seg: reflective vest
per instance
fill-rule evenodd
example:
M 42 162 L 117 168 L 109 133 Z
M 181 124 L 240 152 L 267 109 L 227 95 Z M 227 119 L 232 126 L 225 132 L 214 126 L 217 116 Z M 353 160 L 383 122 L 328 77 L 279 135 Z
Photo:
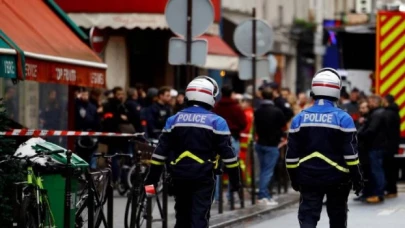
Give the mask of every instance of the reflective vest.
M 244 109 L 244 111 L 247 123 L 247 125 L 245 129 L 241 132 L 240 137 L 240 151 L 239 155 L 240 161 L 240 167 L 242 171 L 245 183 L 249 185 L 251 181 L 250 168 L 250 163 L 247 158 L 249 155 L 248 149 L 249 147 L 249 143 L 251 142 L 252 136 L 254 113 L 254 109 L 251 107 Z

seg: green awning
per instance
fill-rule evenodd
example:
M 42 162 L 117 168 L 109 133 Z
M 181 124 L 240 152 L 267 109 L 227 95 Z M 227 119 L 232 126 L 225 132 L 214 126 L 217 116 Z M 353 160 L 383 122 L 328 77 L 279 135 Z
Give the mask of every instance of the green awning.
M 0 29 L 0 77 L 4 78 L 17 79 L 25 79 L 25 57 L 23 51 Z

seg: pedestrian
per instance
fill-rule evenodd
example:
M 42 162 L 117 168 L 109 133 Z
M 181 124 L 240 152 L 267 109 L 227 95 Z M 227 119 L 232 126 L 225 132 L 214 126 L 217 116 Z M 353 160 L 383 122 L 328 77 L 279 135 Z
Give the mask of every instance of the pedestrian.
M 359 113 L 359 105 L 358 103 L 360 91 L 356 88 L 353 88 L 351 92 L 350 91 L 349 100 L 345 99 L 345 103 L 341 105 L 341 107 L 344 111 L 348 112 L 351 117 L 352 117 L 354 121 L 356 126 L 358 125 Z
M 301 196 L 298 217 L 301 228 L 315 228 L 320 218 L 322 207 L 322 201 L 325 195 L 327 196 L 327 208 L 331 228 L 347 228 L 348 195 L 352 187 L 358 195 L 362 189 L 363 183 L 357 151 L 356 129 L 352 118 L 344 111 L 336 107 L 342 85 L 341 77 L 336 70 L 329 68 L 323 68 L 315 74 L 312 81 L 312 92 L 315 102 L 313 106 L 303 111 L 293 118 L 289 132 L 286 159 L 286 164 L 293 189 L 300 192 Z
M 131 133 L 135 133 L 135 129 L 131 123 L 129 119 L 129 112 L 124 103 L 125 95 L 124 90 L 120 87 L 115 87 L 112 91 L 113 97 L 109 99 L 103 108 L 104 113 L 103 118 L 103 131 L 108 132 Z M 107 138 L 107 136 L 104 140 L 108 146 L 108 154 L 123 153 L 130 153 L 130 145 L 127 138 Z M 118 158 L 114 158 L 112 161 L 112 173 L 113 181 L 116 185 L 119 178 L 120 171 L 119 169 Z
M 239 150 L 240 165 L 242 172 L 244 176 L 242 176 L 245 184 L 248 186 L 250 186 L 252 180 L 251 173 L 251 166 L 250 162 L 249 146 L 252 141 L 253 137 L 252 136 L 254 116 L 253 99 L 252 95 L 245 93 L 243 96 L 243 98 L 241 106 L 244 112 L 247 124 L 246 128 L 240 133 L 240 152 Z
M 277 107 L 283 111 L 286 122 L 287 121 L 289 121 L 294 115 L 293 111 L 290 105 L 281 95 L 279 91 L 279 87 L 278 83 L 274 82 L 270 83 L 266 86 L 263 88 L 269 87 L 272 89 L 273 93 L 273 101 L 276 107 Z
M 183 91 L 179 91 L 177 96 L 176 99 L 176 104 L 174 110 L 174 114 L 175 114 L 180 111 L 186 107 L 185 96 L 185 92 Z
M 360 162 L 362 166 L 364 183 L 364 188 L 360 196 L 353 199 L 356 201 L 360 201 L 364 202 L 367 198 L 371 196 L 371 189 L 372 191 L 370 179 L 371 175 L 370 167 L 369 154 L 368 155 L 369 150 L 367 146 L 370 144 L 366 139 L 360 137 L 358 140 L 358 150 Z M 368 104 L 366 100 L 359 102 L 359 109 L 360 117 L 358 123 L 357 130 L 358 128 L 358 134 L 361 134 L 368 126 L 369 111 Z
M 399 148 L 400 140 L 400 126 L 401 124 L 398 105 L 395 103 L 395 99 L 392 95 L 388 94 L 383 99 L 383 105 L 385 108 L 385 115 L 387 123 L 387 143 L 386 152 L 384 158 L 384 168 L 386 180 L 387 184 L 385 189 L 386 193 L 385 198 L 393 198 L 397 197 L 397 185 L 398 173 L 399 173 L 397 165 L 395 161 L 394 155 L 398 152 Z
M 380 96 L 376 95 L 371 95 L 368 99 L 369 110 L 370 109 L 368 122 L 367 126 L 363 131 L 359 132 L 358 137 L 361 140 L 366 140 L 368 143 L 367 147 L 369 156 L 371 176 L 372 186 L 372 191 L 371 196 L 365 200 L 369 203 L 379 203 L 384 201 L 385 179 L 385 175 L 383 166 L 384 156 L 386 152 L 387 138 L 387 123 L 385 115 L 386 113 L 384 109 L 381 105 L 382 100 Z
M 150 170 L 146 180 L 146 184 L 155 184 L 159 181 L 162 170 L 165 164 L 168 166 L 168 170 L 172 180 L 171 181 L 169 192 L 173 195 L 175 200 L 176 220 L 175 228 L 206 228 L 209 226 L 210 210 L 213 198 L 216 174 L 219 166 L 217 158 L 220 157 L 230 177 L 231 191 L 238 191 L 240 185 L 239 168 L 239 164 L 231 145 L 231 133 L 226 122 L 222 117 L 210 112 L 215 103 L 215 99 L 218 94 L 218 87 L 216 82 L 212 79 L 206 76 L 199 76 L 189 83 L 186 90 L 186 96 L 188 99 L 187 108 L 181 111 L 168 119 L 161 135 L 159 143 L 152 156 Z
M 164 127 L 167 120 L 171 115 L 171 110 L 170 103 L 171 99 L 170 92 L 171 91 L 170 87 L 161 87 L 158 91 L 157 96 L 157 100 L 148 108 L 146 112 L 147 136 L 152 139 L 158 139 L 161 132 Z
M 101 127 L 100 116 L 97 112 L 97 108 L 94 104 L 90 102 L 89 97 L 89 93 L 87 89 L 83 89 L 80 93 L 80 96 L 75 99 L 75 130 L 80 131 L 99 131 Z M 90 169 L 96 169 L 97 165 L 96 158 L 92 156 L 96 151 L 97 153 L 98 143 L 97 138 L 89 136 L 79 136 L 76 141 L 76 147 L 75 152 L 81 156 L 84 160 L 90 164 Z
M 214 113 L 224 118 L 228 125 L 231 133 L 231 138 L 232 146 L 236 156 L 238 156 L 240 149 L 240 142 L 239 140 L 240 134 L 246 127 L 247 123 L 246 118 L 242 109 L 238 102 L 232 98 L 234 93 L 233 88 L 229 85 L 224 85 L 221 90 L 222 97 L 218 102 L 213 109 Z M 219 192 L 219 185 L 223 183 L 221 183 L 221 178 L 217 178 L 217 183 L 215 195 L 215 200 L 219 203 L 219 194 L 223 194 Z M 229 202 L 230 200 L 229 184 L 228 186 L 228 192 L 227 196 Z
M 125 102 L 125 106 L 128 110 L 128 116 L 129 120 L 132 124 L 134 127 L 136 132 L 143 132 L 143 129 L 141 125 L 141 108 L 142 108 L 139 102 L 138 101 L 138 94 L 137 90 L 133 88 L 129 88 L 127 91 L 127 99 Z
M 278 146 L 283 135 L 283 129 L 286 125 L 286 121 L 283 112 L 279 108 L 274 105 L 273 98 L 273 92 L 271 88 L 266 88 L 261 92 L 263 101 L 262 101 L 258 109 L 254 113 L 254 124 L 257 136 L 257 142 L 255 146 L 255 150 L 258 156 L 260 167 L 259 192 L 258 197 L 258 204 L 274 206 L 279 204 L 271 196 L 268 186 L 273 176 L 275 167 L 278 161 L 280 155 Z

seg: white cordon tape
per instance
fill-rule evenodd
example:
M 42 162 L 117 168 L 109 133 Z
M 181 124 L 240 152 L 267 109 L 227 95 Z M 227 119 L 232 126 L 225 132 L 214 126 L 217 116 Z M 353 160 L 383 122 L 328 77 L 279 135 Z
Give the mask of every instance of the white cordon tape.
M 142 136 L 145 134 L 143 133 L 136 133 L 132 134 L 126 133 L 120 133 L 104 132 L 82 131 L 77 131 L 55 130 L 49 130 L 29 129 L 15 129 L 7 131 L 1 132 L 0 131 L 0 136 L 30 136 L 35 137 L 56 136 L 99 136 L 120 137 L 129 137 Z

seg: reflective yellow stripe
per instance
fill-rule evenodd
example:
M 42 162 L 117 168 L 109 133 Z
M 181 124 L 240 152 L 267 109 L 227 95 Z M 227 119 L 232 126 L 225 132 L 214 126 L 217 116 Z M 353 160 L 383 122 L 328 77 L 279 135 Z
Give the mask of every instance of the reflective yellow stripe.
M 150 163 L 154 165 L 164 165 L 164 162 L 162 162 L 154 160 L 150 160 Z
M 240 148 L 248 148 L 248 143 L 240 143 Z
M 240 160 L 240 167 L 243 172 L 246 168 L 245 162 L 242 160 Z
M 192 159 L 201 164 L 204 164 L 204 161 L 193 154 L 189 151 L 186 151 L 182 153 L 174 162 L 172 160 L 171 164 L 174 165 L 176 165 L 179 161 L 186 157 L 188 157 Z
M 214 169 L 217 169 L 219 164 L 220 155 L 217 155 L 216 158 Z
M 228 168 L 235 168 L 239 166 L 239 162 L 236 162 L 236 163 L 225 165 L 227 169 Z
M 349 167 L 350 166 L 358 165 L 360 163 L 358 158 L 357 160 L 353 161 L 348 161 L 350 162 L 346 161 L 346 163 Z
M 349 169 L 343 167 L 339 165 L 335 162 L 331 160 L 322 154 L 318 152 L 315 152 L 301 159 L 300 160 L 297 164 L 287 164 L 286 167 L 289 168 L 295 168 L 299 167 L 300 164 L 308 160 L 316 157 L 321 159 L 323 160 L 332 166 L 333 166 L 339 170 L 346 173 L 349 173 Z
M 295 165 L 287 164 L 286 167 L 292 169 L 290 168 L 295 168 L 299 167 L 299 164 L 293 164 Z

